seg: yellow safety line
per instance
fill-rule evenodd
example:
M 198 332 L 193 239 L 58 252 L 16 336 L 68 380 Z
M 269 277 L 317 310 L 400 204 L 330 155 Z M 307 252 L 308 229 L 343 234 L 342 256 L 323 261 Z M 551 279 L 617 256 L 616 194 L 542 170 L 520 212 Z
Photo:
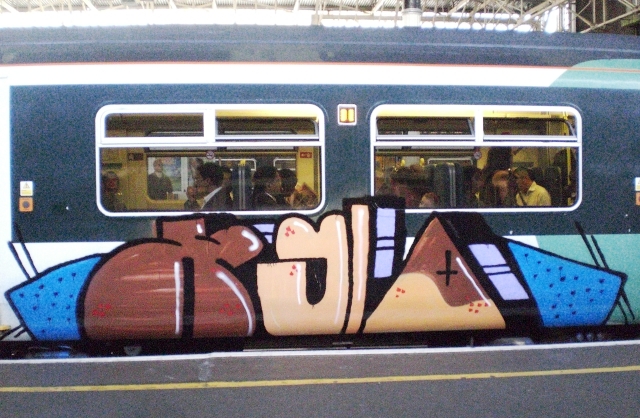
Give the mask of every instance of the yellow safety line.
M 511 372 L 496 372 L 453 374 L 418 375 L 398 376 L 386 376 L 351 378 L 288 379 L 276 380 L 219 381 L 182 383 L 95 385 L 59 386 L 33 386 L 0 387 L 0 392 L 9 393 L 75 392 L 136 391 L 202 389 L 238 388 L 313 385 L 380 383 L 388 383 L 426 381 L 436 381 L 474 379 L 506 378 L 573 375 L 634 372 L 640 371 L 640 364 L 631 366 L 573 369 L 521 371 Z

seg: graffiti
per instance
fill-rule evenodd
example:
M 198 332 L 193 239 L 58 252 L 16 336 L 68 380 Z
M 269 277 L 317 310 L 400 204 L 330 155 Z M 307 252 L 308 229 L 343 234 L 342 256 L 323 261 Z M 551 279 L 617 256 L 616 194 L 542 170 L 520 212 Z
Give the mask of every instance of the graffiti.
M 157 218 L 156 237 L 129 242 L 106 254 L 98 254 L 54 266 L 4 293 L 19 319 L 23 330 L 36 340 L 181 339 L 250 336 L 259 331 L 272 335 L 337 334 L 578 326 L 603 325 L 623 298 L 626 274 L 571 260 L 494 234 L 479 213 L 431 213 L 404 258 L 406 234 L 402 204 L 394 198 L 345 199 L 342 211 L 329 212 L 316 221 L 297 214 L 282 216 L 275 222 L 248 222 L 223 213 Z

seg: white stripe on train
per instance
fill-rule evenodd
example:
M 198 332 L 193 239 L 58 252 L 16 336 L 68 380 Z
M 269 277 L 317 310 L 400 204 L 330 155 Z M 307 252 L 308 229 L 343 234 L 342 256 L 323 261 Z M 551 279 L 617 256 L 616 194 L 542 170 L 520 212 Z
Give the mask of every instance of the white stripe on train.
M 396 85 L 408 86 L 427 85 L 472 86 L 548 87 L 566 72 L 568 68 L 552 67 L 472 65 L 402 64 L 334 63 L 169 63 L 45 64 L 0 66 L 0 78 L 8 77 L 10 85 L 145 84 L 251 84 L 321 85 Z

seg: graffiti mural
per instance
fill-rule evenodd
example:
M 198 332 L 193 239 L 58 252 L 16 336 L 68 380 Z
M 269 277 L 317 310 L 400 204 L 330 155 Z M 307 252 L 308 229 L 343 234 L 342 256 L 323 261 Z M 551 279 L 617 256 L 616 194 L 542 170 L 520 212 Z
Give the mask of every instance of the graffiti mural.
M 261 331 L 275 336 L 523 328 L 603 325 L 616 308 L 623 309 L 625 274 L 565 258 L 494 234 L 480 214 L 463 212 L 431 213 L 404 258 L 406 238 L 403 204 L 395 198 L 345 199 L 342 210 L 328 213 L 316 220 L 293 213 L 272 221 L 249 222 L 227 214 L 208 214 L 157 218 L 155 237 L 128 242 L 110 252 L 73 260 L 51 268 L 4 293 L 21 323 L 20 330 L 35 340 L 58 341 L 136 339 L 180 339 L 249 336 Z

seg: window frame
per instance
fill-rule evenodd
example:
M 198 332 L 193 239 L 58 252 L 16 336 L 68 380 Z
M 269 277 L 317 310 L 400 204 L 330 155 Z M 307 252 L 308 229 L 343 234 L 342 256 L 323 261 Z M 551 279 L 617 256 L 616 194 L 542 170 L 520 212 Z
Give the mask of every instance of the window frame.
M 399 149 L 404 147 L 441 148 L 470 148 L 489 147 L 576 148 L 576 201 L 570 206 L 532 207 L 481 207 L 475 208 L 467 207 L 445 208 L 406 208 L 407 213 L 429 213 L 436 210 L 442 212 L 460 211 L 489 213 L 493 212 L 512 213 L 539 212 L 568 212 L 576 210 L 581 204 L 583 195 L 582 182 L 582 118 L 580 112 L 572 106 L 486 105 L 420 104 L 382 104 L 373 109 L 370 118 L 370 171 L 369 188 L 371 196 L 375 194 L 375 176 L 376 172 L 375 161 L 377 148 L 385 148 L 389 150 Z M 506 113 L 548 112 L 554 114 L 566 114 L 572 116 L 575 124 L 568 135 L 489 135 L 484 132 L 484 114 L 492 111 Z M 460 114 L 473 115 L 473 128 L 471 136 L 433 135 L 406 135 L 404 140 L 398 136 L 378 135 L 377 118 L 393 116 L 400 117 L 432 116 L 437 117 L 455 116 Z
M 179 216 L 191 212 L 173 211 L 134 211 L 110 212 L 103 207 L 101 199 L 101 183 L 102 171 L 100 153 L 102 149 L 143 148 L 154 150 L 207 151 L 224 147 L 228 149 L 242 150 L 263 149 L 291 149 L 295 147 L 319 147 L 319 189 L 320 199 L 316 208 L 301 210 L 296 209 L 224 211 L 238 215 L 260 216 L 284 214 L 293 212 L 309 215 L 317 213 L 324 207 L 326 199 L 325 114 L 317 105 L 302 103 L 293 104 L 111 104 L 103 106 L 97 111 L 95 119 L 96 193 L 96 204 L 101 213 L 110 217 L 138 217 Z M 185 136 L 107 136 L 107 117 L 114 114 L 203 114 L 203 135 Z M 271 115 L 282 115 L 288 117 L 306 117 L 313 118 L 315 122 L 315 134 L 270 135 L 266 133 L 235 135 L 221 135 L 217 133 L 217 117 L 228 117 L 229 114 L 242 116 L 243 112 L 248 115 L 259 115 L 263 117 Z

